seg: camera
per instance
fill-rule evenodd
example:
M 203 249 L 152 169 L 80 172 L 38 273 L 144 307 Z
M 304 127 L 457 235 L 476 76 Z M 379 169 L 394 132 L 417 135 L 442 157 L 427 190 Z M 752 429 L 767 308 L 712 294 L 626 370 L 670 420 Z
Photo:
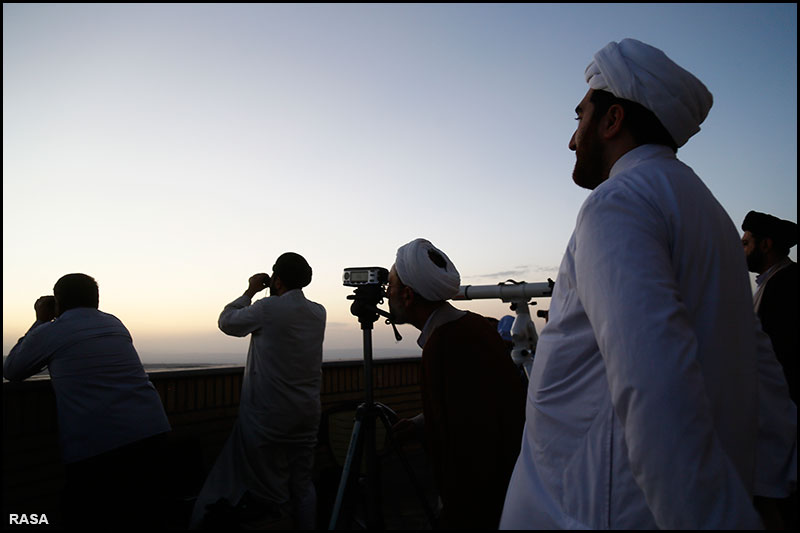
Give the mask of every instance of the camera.
M 351 313 L 359 318 L 365 333 L 372 328 L 372 323 L 378 320 L 379 315 L 387 318 L 387 323 L 392 325 L 396 339 L 399 343 L 402 338 L 396 328 L 391 314 L 377 308 L 378 304 L 383 303 L 386 293 L 386 286 L 388 282 L 389 271 L 385 268 L 379 267 L 353 267 L 344 269 L 343 284 L 350 287 L 355 287 L 354 293 L 346 298 L 352 300 Z
M 350 268 L 345 268 L 343 276 L 343 282 L 344 286 L 357 287 L 372 285 L 380 286 L 388 283 L 388 269 L 380 267 L 352 267 Z

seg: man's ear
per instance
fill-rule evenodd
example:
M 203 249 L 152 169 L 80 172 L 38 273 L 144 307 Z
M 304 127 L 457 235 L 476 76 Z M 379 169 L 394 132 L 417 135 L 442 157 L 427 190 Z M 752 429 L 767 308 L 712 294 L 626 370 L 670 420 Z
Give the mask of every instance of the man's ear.
M 765 253 L 769 252 L 773 249 L 774 245 L 774 240 L 770 237 L 763 237 L 758 240 L 758 246 L 761 251 Z
M 610 139 L 615 137 L 620 134 L 626 117 L 624 109 L 620 104 L 612 104 L 603 117 L 600 122 L 600 135 L 605 139 Z

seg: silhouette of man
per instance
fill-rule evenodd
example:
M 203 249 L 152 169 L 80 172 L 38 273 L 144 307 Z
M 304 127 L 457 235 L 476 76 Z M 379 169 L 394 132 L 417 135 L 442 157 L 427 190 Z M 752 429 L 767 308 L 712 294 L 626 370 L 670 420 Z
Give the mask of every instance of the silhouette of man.
M 320 401 L 322 350 L 326 317 L 325 307 L 306 299 L 302 289 L 311 282 L 312 270 L 304 258 L 289 251 L 276 259 L 272 276 L 262 273 L 251 276 L 245 293 L 225 307 L 219 317 L 219 327 L 226 334 L 239 337 L 251 335 L 244 376 L 238 417 L 232 433 L 209 475 L 195 505 L 191 524 L 198 526 L 203 522 L 208 506 L 223 498 L 238 511 L 235 519 L 243 528 L 273 528 L 290 526 L 292 518 L 297 529 L 313 529 L 315 525 L 316 494 L 312 480 L 313 461 L 321 410 Z M 271 296 L 251 303 L 253 296 L 268 286 Z
M 122 523 L 127 527 L 144 527 L 159 503 L 151 498 L 158 490 L 158 482 L 152 472 L 156 471 L 163 440 L 170 427 L 159 396 L 145 372 L 128 331 L 118 318 L 98 310 L 99 292 L 96 280 L 84 274 L 68 274 L 59 279 L 54 287 L 54 296 L 41 297 L 35 302 L 36 322 L 11 350 L 4 364 L 4 376 L 11 381 L 21 381 L 47 367 L 56 398 L 60 442 L 66 477 L 63 506 L 64 519 L 68 527 L 105 528 Z
M 518 373 L 496 328 L 482 316 L 456 309 L 446 301 L 458 293 L 460 276 L 450 259 L 427 240 L 417 239 L 398 249 L 395 265 L 390 272 L 387 292 L 391 314 L 397 324 L 409 323 L 421 331 L 418 343 L 422 349 L 422 380 L 423 417 L 416 419 L 424 425 L 424 441 L 431 459 L 442 505 L 438 527 L 445 529 L 497 529 L 506 488 L 518 452 L 524 417 L 524 389 Z M 403 419 L 395 425 L 401 439 L 410 432 L 415 422 Z
M 542 330 L 532 368 L 522 448 L 509 485 L 501 525 L 502 529 L 725 529 L 762 527 L 753 503 L 754 493 L 772 490 L 787 495 L 796 478 L 796 407 L 792 404 L 779 365 L 752 312 L 749 282 L 735 225 L 695 172 L 676 158 L 677 149 L 696 133 L 712 105 L 712 96 L 703 84 L 657 49 L 631 38 L 602 48 L 584 73 L 590 88 L 576 109 L 578 126 L 568 145 L 577 154 L 573 177 L 575 184 L 593 190 L 582 206 L 555 283 L 547 325 Z
M 789 385 L 792 400 L 797 404 L 797 368 L 798 336 L 797 332 L 798 316 L 797 284 L 798 274 L 797 264 L 788 257 L 790 248 L 797 244 L 797 224 L 767 214 L 751 211 L 746 216 L 742 224 L 743 233 L 742 240 L 749 270 L 757 274 L 756 282 L 757 288 L 754 298 L 754 308 L 765 332 L 770 338 L 777 357 L 782 366 Z

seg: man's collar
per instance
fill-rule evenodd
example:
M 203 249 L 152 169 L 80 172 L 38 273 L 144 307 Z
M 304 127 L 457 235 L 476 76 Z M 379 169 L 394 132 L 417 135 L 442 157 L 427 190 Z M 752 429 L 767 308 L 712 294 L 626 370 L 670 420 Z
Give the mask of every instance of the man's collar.
M 641 145 L 627 152 L 616 161 L 609 172 L 609 179 L 622 172 L 636 166 L 641 162 L 647 159 L 658 157 L 664 157 L 672 159 L 676 159 L 676 154 L 667 146 L 655 144 Z
M 793 261 L 787 256 L 786 256 L 761 274 L 758 275 L 755 280 L 756 284 L 760 286 L 760 285 L 768 280 L 773 274 L 789 265 Z
M 444 302 L 443 304 L 431 313 L 426 322 L 417 341 L 418 345 L 423 349 L 425 344 L 434 331 L 441 325 L 457 320 L 467 313 L 454 307 L 448 302 Z

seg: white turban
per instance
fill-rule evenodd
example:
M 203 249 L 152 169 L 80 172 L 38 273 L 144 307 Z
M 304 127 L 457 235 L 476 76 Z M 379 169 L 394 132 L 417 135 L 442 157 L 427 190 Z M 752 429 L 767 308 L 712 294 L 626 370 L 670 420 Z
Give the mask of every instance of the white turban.
M 713 97 L 702 82 L 668 58 L 661 50 L 634 39 L 625 39 L 618 43 L 612 42 L 595 54 L 593 62 L 586 68 L 585 77 L 591 89 L 608 91 L 617 97 L 638 103 L 653 112 L 673 138 L 678 147 L 683 146 L 691 136 L 698 132 L 713 103 Z
M 420 238 L 412 241 L 398 249 L 395 264 L 396 271 L 403 284 L 410 287 L 422 297 L 430 301 L 440 301 L 450 299 L 458 293 L 460 286 L 460 276 L 457 270 L 446 254 L 432 245 L 429 241 Z M 431 257 L 430 252 L 437 252 L 445 262 L 444 266 L 437 265 Z

